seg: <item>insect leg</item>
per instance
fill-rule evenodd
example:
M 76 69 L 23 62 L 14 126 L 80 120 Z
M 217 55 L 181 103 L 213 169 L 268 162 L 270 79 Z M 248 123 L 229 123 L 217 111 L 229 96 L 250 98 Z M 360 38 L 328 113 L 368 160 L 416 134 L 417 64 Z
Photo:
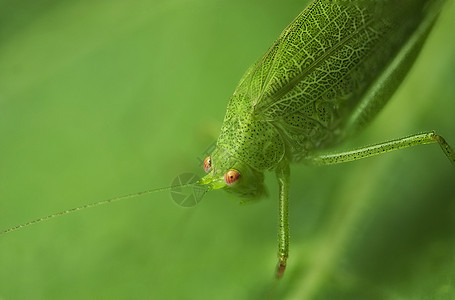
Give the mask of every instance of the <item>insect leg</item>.
M 289 233 L 288 210 L 288 201 L 289 179 L 290 176 L 289 163 L 284 159 L 276 169 L 276 174 L 279 185 L 279 219 L 278 242 L 278 259 L 277 274 L 277 278 L 281 278 L 284 273 L 286 266 L 286 262 L 288 257 L 289 247 Z
M 450 161 L 455 165 L 455 152 L 445 140 L 442 136 L 438 135 L 433 131 L 409 136 L 385 142 L 356 149 L 344 152 L 318 155 L 305 158 L 304 162 L 313 165 L 328 165 L 346 162 L 353 161 L 396 150 L 413 146 L 434 143 L 439 143 L 442 150 Z

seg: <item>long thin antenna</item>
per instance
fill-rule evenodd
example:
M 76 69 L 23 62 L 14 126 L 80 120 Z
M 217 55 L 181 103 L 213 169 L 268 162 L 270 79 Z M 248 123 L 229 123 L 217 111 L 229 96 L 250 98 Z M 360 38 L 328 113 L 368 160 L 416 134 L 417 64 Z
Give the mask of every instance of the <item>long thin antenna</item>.
M 156 192 L 164 191 L 169 190 L 176 187 L 184 188 L 195 184 L 193 183 L 185 184 L 174 186 L 159 188 L 154 189 L 140 192 L 113 198 L 92 203 L 73 208 L 49 215 L 41 218 L 30 221 L 26 223 L 9 228 L 0 232 L 0 235 L 4 234 L 35 224 L 57 217 L 85 209 L 94 207 L 114 202 L 143 195 L 150 194 Z

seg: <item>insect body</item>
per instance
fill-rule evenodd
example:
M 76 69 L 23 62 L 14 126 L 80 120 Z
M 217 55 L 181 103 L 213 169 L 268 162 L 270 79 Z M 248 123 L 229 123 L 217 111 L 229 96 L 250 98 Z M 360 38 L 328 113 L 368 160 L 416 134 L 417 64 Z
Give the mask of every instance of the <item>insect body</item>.
M 222 188 L 246 198 L 258 198 L 264 193 L 263 173 L 268 170 L 275 170 L 280 188 L 279 192 L 278 277 L 282 276 L 286 266 L 289 246 L 288 205 L 289 173 L 289 163 L 294 162 L 322 165 L 346 162 L 410 146 L 438 142 L 449 159 L 455 164 L 455 153 L 441 136 L 431 132 L 411 136 L 342 153 L 321 154 L 321 151 L 337 144 L 369 123 L 385 104 L 398 86 L 411 66 L 431 29 L 443 1 L 424 0 L 388 1 L 326 1 L 318 0 L 311 3 L 284 31 L 264 56 L 249 69 L 241 80 L 229 102 L 223 125 L 214 152 L 205 161 L 204 168 L 208 174 L 198 182 L 212 189 Z

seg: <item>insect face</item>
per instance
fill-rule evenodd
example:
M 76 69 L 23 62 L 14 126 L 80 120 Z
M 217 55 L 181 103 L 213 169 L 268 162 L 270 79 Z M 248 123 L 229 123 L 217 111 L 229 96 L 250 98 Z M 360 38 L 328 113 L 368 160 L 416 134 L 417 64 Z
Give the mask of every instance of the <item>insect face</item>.
M 224 188 L 226 190 L 244 198 L 252 199 L 253 198 L 259 198 L 260 196 L 265 194 L 265 188 L 263 184 L 264 174 L 256 170 L 248 164 L 238 159 L 222 149 L 217 148 L 212 155 L 206 158 L 203 165 L 204 169 L 208 174 L 199 180 L 198 184 L 203 185 L 208 185 L 209 190 Z

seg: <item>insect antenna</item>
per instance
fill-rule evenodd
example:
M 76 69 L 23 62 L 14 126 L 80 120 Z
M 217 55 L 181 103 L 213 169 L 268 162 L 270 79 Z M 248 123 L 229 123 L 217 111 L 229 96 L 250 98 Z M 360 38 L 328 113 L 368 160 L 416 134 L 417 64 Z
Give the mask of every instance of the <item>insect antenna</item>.
M 166 191 L 171 190 L 171 196 L 173 196 L 173 193 L 178 192 L 186 188 L 192 187 L 192 195 L 199 202 L 205 194 L 207 190 L 203 187 L 197 185 L 197 182 L 191 182 L 187 183 L 174 184 L 170 186 L 166 187 L 157 188 L 136 193 L 129 194 L 105 200 L 95 202 L 87 204 L 55 213 L 18 225 L 4 230 L 0 231 L 0 235 L 6 234 L 41 222 L 78 211 L 103 205 L 118 201 L 141 196 L 158 192 Z

